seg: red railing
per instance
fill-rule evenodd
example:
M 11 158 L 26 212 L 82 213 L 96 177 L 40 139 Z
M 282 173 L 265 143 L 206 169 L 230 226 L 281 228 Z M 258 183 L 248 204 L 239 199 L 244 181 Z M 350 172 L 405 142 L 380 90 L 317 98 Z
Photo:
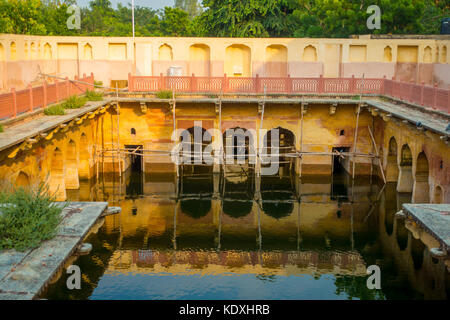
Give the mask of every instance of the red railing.
M 180 76 L 175 77 L 163 76 L 133 76 L 129 73 L 128 80 L 128 88 L 130 92 L 154 92 L 162 90 L 174 90 L 178 92 L 191 93 L 263 93 L 265 88 L 267 93 L 326 94 L 324 93 L 337 94 L 371 94 L 388 96 L 419 105 L 450 113 L 450 90 L 422 84 L 409 83 L 394 80 L 382 79 L 340 78 L 326 78 L 322 77 L 316 78 L 266 77 L 226 77 L 210 77 Z
M 42 86 L 32 87 L 30 86 L 24 90 L 16 91 L 13 87 L 9 93 L 0 94 L 0 120 L 4 119 L 13 118 L 20 114 L 32 111 L 41 108 L 45 108 L 47 105 L 61 101 L 73 95 L 78 95 L 84 93 L 88 89 L 93 89 L 94 81 L 94 76 L 91 72 L 90 76 L 83 75 L 83 78 L 79 79 L 75 76 L 75 81 L 70 81 L 67 77 L 65 81 L 61 81 L 51 84 L 44 83 Z M 86 83 L 75 82 L 80 81 L 85 82 Z

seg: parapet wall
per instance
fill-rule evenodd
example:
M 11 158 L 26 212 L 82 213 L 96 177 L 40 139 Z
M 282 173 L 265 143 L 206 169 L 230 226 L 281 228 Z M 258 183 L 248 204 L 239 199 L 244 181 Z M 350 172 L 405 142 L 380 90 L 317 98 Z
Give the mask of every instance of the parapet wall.
M 225 74 L 230 77 L 249 77 L 258 75 L 262 77 L 320 77 L 362 77 L 363 73 L 368 78 L 394 78 L 404 81 L 431 84 L 437 83 L 441 87 L 447 88 L 450 83 L 450 40 L 430 39 L 313 39 L 261 38 L 257 39 L 235 38 L 162 38 L 100 37 L 74 37 L 13 35 L 1 34 L 0 39 L 0 90 L 20 89 L 38 80 L 39 72 L 70 78 L 93 72 L 98 79 L 109 85 L 112 80 L 126 80 L 129 73 L 140 76 L 154 76 L 162 74 L 221 77 Z

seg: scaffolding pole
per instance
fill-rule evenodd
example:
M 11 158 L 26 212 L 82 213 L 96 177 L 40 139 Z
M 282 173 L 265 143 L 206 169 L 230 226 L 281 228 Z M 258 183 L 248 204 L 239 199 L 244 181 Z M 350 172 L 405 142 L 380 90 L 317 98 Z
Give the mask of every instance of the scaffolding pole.
M 353 151 L 356 155 L 357 140 L 358 136 L 359 120 L 361 107 L 362 95 L 362 91 L 364 87 L 364 82 L 365 74 L 363 74 L 362 80 L 362 84 L 361 86 L 359 100 L 357 113 L 356 126 L 355 131 L 354 144 Z M 355 159 L 353 158 L 352 178 L 353 180 L 355 177 Z

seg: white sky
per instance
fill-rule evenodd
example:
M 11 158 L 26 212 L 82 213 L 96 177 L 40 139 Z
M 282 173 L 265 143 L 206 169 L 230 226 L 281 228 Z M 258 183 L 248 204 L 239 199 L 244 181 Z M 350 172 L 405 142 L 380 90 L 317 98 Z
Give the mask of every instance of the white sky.
M 174 4 L 174 0 L 135 0 L 135 6 L 139 6 L 148 7 L 155 9 L 163 8 L 166 6 L 173 6 Z M 131 0 L 110 0 L 114 8 L 116 7 L 117 3 L 122 3 L 123 5 L 127 5 L 127 3 L 131 3 Z M 78 5 L 84 7 L 89 5 L 90 0 L 77 0 Z

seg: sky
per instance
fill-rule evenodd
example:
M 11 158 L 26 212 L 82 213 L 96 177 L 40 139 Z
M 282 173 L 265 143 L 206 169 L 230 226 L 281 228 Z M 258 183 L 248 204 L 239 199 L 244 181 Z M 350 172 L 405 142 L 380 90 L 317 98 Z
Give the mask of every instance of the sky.
M 174 4 L 174 0 L 135 0 L 135 6 L 143 6 L 152 8 L 156 9 L 163 8 L 166 6 L 173 6 Z M 110 0 L 114 8 L 117 6 L 117 3 L 122 3 L 123 5 L 127 5 L 127 3 L 131 3 L 131 0 Z M 83 7 L 88 6 L 90 0 L 77 0 L 78 5 Z

